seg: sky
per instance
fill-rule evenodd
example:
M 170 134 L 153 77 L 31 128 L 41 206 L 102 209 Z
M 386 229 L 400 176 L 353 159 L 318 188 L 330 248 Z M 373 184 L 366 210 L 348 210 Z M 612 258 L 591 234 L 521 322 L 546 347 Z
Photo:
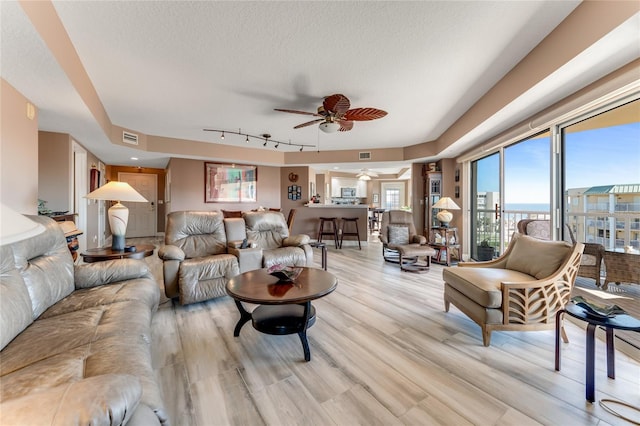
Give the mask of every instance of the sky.
M 567 189 L 602 185 L 640 183 L 640 122 L 565 134 L 564 151 Z M 505 148 L 505 203 L 549 203 L 549 170 L 550 166 L 549 133 L 542 136 Z M 494 192 L 499 190 L 499 156 L 495 154 L 478 162 L 478 192 Z

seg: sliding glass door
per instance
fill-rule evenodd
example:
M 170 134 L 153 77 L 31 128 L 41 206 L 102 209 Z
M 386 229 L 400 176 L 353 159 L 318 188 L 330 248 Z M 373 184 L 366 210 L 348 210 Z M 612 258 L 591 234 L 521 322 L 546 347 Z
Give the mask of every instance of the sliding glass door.
M 517 229 L 517 222 L 523 219 L 550 219 L 550 205 L 551 153 L 550 132 L 547 131 L 501 149 L 495 153 L 471 163 L 472 189 L 472 208 L 471 257 L 477 260 L 488 260 L 500 254 L 509 243 L 512 235 Z
M 501 202 L 500 191 L 500 162 L 501 154 L 498 152 L 471 163 L 471 248 L 470 252 L 473 259 L 480 260 L 489 260 L 493 258 L 496 251 L 500 246 L 500 206 Z

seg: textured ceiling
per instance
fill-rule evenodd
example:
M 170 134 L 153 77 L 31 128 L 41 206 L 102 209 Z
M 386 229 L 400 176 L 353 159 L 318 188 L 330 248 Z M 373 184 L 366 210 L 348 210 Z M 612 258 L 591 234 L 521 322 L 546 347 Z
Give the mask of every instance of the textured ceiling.
M 266 132 L 278 140 L 321 146 L 323 150 L 362 149 L 402 147 L 436 139 L 527 54 L 577 6 L 579 1 L 566 1 L 290 2 L 55 1 L 54 5 L 101 100 L 112 123 L 146 134 L 220 143 L 219 137 L 201 129 L 214 128 L 258 135 Z M 131 150 L 111 145 L 18 4 L 5 0 L 2 5 L 2 76 L 40 108 L 40 129 L 69 132 L 108 164 L 130 164 Z M 293 126 L 309 120 L 307 116 L 275 112 L 274 107 L 314 112 L 324 96 L 341 92 L 351 99 L 352 107 L 375 107 L 388 111 L 386 118 L 368 122 L 356 122 L 353 131 L 324 135 L 314 125 L 294 131 Z M 140 153 L 140 165 L 163 167 L 169 157 L 156 153 Z M 244 138 L 228 136 L 222 144 L 244 145 Z M 264 149 L 260 143 L 252 143 L 254 149 Z

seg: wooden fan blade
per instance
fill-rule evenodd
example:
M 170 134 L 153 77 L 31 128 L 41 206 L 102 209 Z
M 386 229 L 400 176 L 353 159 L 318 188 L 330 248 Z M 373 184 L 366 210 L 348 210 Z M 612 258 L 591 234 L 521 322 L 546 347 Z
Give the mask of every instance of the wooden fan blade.
M 325 117 L 322 115 L 317 113 L 300 111 L 295 110 L 283 109 L 276 108 L 273 110 L 277 111 L 291 113 L 298 114 L 315 116 L 320 117 Z
M 323 118 L 314 120 L 304 123 L 298 125 L 293 128 L 296 129 L 297 129 L 312 125 L 312 124 L 324 121 L 326 120 Z
M 363 121 L 378 119 L 383 117 L 387 115 L 388 112 L 374 108 L 356 108 L 346 111 L 343 118 L 346 120 Z
M 350 103 L 349 99 L 345 96 L 341 94 L 335 94 L 329 96 L 324 99 L 323 104 L 324 109 L 333 113 L 337 116 L 341 116 L 348 111 L 350 107 Z
M 341 120 L 334 120 L 339 123 L 341 127 L 340 127 L 339 131 L 343 132 L 346 131 L 350 131 L 353 127 L 353 121 Z

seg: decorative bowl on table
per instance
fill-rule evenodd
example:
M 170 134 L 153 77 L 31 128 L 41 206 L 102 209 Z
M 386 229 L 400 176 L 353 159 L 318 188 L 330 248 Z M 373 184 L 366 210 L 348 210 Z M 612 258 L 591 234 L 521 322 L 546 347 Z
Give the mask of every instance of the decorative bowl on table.
M 276 277 L 283 282 L 293 282 L 300 274 L 303 269 L 298 267 L 284 266 L 280 264 L 276 264 L 268 269 L 268 273 Z

